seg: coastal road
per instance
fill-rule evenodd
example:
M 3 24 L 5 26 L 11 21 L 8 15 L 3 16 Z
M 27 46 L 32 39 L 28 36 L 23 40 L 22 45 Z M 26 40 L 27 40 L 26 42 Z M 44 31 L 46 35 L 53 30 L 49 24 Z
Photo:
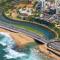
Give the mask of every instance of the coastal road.
M 45 43 L 45 44 L 49 42 L 50 41 L 46 40 L 42 37 L 36 34 L 31 32 L 24 29 L 17 29 L 14 27 L 10 26 L 6 25 L 8 26 L 4 25 L 0 25 L 0 28 L 3 28 L 9 30 L 13 32 L 19 32 L 17 33 L 22 32 L 26 34 L 26 35 L 34 39 L 39 42 L 44 43 Z
M 26 34 L 36 40 L 43 43 L 48 43 L 50 41 L 46 40 L 44 40 L 46 39 L 32 32 L 26 30 L 22 28 L 23 29 L 16 29 L 15 26 L 10 26 L 6 24 L 2 24 L 0 27 L 10 30 L 20 32 L 22 32 Z M 0 21 L 2 22 L 14 24 L 12 23 L 17 24 L 19 23 L 17 22 L 15 22 L 5 18 L 2 14 L 2 11 L 0 11 Z M 19 24 L 21 24 L 20 22 Z M 34 25 L 34 24 L 33 23 L 33 25 Z

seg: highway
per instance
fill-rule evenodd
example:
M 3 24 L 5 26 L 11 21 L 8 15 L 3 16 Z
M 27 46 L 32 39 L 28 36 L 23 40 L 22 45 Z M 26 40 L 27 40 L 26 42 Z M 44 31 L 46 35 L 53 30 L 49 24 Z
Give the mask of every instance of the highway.
M 42 37 L 32 32 L 28 31 L 24 29 L 16 29 L 16 28 L 12 26 L 8 26 L 7 24 L 7 26 L 2 24 L 1 26 L 0 24 L 0 28 L 3 28 L 13 32 L 17 32 L 17 33 L 21 32 L 27 34 L 27 36 L 28 36 L 39 42 L 45 43 L 45 44 L 49 42 L 50 41 L 46 40 Z
M 32 32 L 26 30 L 22 28 L 20 29 L 16 29 L 16 27 L 11 25 L 12 26 L 5 24 L 0 24 L 0 28 L 4 28 L 10 30 L 11 31 L 18 32 L 22 32 L 26 34 L 36 40 L 43 43 L 48 43 L 50 41 L 48 40 L 47 40 L 44 38 Z M 0 10 L 0 22 L 10 23 L 14 24 L 12 23 L 19 24 L 23 24 L 28 25 L 26 23 L 18 22 L 15 21 L 15 22 L 5 18 L 2 14 L 2 10 Z M 33 27 L 33 25 L 37 27 L 35 24 L 32 24 Z

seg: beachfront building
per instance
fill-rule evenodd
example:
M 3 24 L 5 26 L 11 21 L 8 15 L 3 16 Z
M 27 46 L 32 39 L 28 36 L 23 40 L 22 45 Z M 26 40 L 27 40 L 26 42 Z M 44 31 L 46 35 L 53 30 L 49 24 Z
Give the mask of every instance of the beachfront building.
M 36 10 L 40 11 L 44 11 L 45 7 L 45 0 L 37 0 L 37 2 L 38 2 L 36 6 Z
M 34 13 L 31 12 L 34 10 L 33 7 L 35 0 L 15 0 L 18 1 L 16 5 L 15 4 L 17 15 L 18 13 L 18 18 L 21 18 L 23 20 L 27 20 L 28 16 L 30 16 Z
M 55 4 L 56 10 L 56 14 L 60 14 L 60 0 L 55 0 Z
M 47 4 L 48 6 L 51 10 L 55 10 L 56 8 L 56 14 L 60 14 L 60 0 L 47 0 Z
M 41 11 L 45 11 L 49 13 L 55 14 L 56 12 L 55 4 L 55 0 L 51 1 L 53 0 L 37 0 L 38 2 L 36 8 L 36 10 Z
M 33 15 L 32 12 L 32 8 L 22 8 L 20 9 L 19 10 L 19 15 L 22 20 L 27 20 L 29 18 L 27 17 Z
M 46 0 L 45 5 L 45 9 L 48 13 L 49 14 L 51 15 L 56 14 L 55 2 L 55 0 Z

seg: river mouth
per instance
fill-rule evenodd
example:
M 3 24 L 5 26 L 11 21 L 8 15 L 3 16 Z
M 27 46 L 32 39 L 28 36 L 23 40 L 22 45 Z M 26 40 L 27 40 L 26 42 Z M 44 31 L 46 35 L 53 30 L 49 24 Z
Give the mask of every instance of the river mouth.
M 9 36 L 9 34 L 3 32 L 0 32 L 0 58 L 1 60 L 37 60 L 38 59 L 38 60 L 53 60 L 51 58 L 49 58 L 43 54 L 42 53 L 39 53 L 39 50 L 37 50 L 37 46 L 39 45 L 35 42 L 34 44 L 31 45 L 31 44 L 26 46 L 25 48 L 22 48 L 22 49 L 14 46 L 16 46 L 16 44 L 13 39 Z M 18 48 L 18 50 L 15 50 L 16 48 Z M 15 49 L 14 48 L 15 47 Z M 18 51 L 19 50 L 19 51 Z

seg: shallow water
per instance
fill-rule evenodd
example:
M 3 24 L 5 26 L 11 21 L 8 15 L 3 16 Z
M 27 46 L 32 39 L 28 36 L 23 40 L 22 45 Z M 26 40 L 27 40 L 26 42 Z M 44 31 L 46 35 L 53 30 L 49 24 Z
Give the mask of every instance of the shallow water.
M 33 43 L 32 45 L 30 44 L 26 48 L 23 48 L 21 49 L 21 48 L 18 48 L 18 50 L 16 50 L 17 47 L 14 49 L 15 46 L 16 46 L 16 43 L 13 41 L 13 39 L 9 36 L 9 34 L 5 33 L 2 32 L 0 33 L 0 60 L 53 60 L 53 59 L 47 57 L 47 56 L 44 55 L 45 54 L 39 53 L 39 51 L 38 52 L 36 48 L 38 44 L 37 43 Z M 19 51 L 18 51 L 19 50 Z

